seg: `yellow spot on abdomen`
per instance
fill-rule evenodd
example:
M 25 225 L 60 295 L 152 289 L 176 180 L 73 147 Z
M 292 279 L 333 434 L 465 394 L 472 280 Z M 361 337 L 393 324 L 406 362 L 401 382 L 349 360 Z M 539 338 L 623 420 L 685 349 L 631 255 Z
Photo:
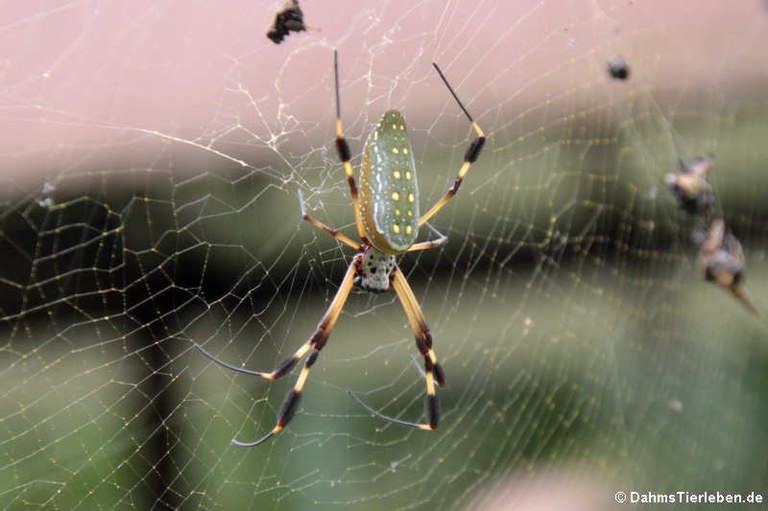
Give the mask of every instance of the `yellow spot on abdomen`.
M 392 153 L 395 154 L 399 154 L 399 150 L 398 149 L 393 147 L 392 149 Z
M 412 226 L 408 225 L 407 227 L 406 225 L 406 234 L 410 235 L 411 233 L 412 235 L 413 230 Z
M 413 193 L 409 193 L 408 197 L 408 201 L 412 203 L 415 201 L 415 197 Z
M 396 179 L 400 179 L 401 177 L 401 173 L 399 171 L 395 170 L 393 173 L 393 177 Z
M 400 197 L 399 193 L 395 191 L 396 192 L 392 192 L 391 197 L 392 200 L 395 201 L 399 201 Z
M 406 179 L 410 180 L 412 177 L 412 175 L 410 171 L 406 171 L 405 176 Z
M 395 234 L 399 234 L 400 232 L 400 228 L 399 224 L 393 224 L 393 228 L 392 226 L 393 231 Z

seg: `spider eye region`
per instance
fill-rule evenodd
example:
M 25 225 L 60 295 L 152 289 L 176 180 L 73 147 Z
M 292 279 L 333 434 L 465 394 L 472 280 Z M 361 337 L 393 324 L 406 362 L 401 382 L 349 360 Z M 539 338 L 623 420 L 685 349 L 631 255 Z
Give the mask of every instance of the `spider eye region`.
M 388 291 L 390 284 L 390 277 L 395 267 L 396 259 L 394 255 L 387 254 L 374 248 L 371 248 L 362 253 L 362 258 L 360 266 L 360 273 L 357 282 L 360 288 L 366 291 L 375 293 Z
M 390 110 L 384 114 L 369 136 L 366 142 L 360 179 L 360 190 L 361 208 L 365 230 L 378 249 L 391 254 L 399 254 L 407 250 L 417 238 L 419 217 L 418 190 L 412 147 L 403 115 L 398 110 Z

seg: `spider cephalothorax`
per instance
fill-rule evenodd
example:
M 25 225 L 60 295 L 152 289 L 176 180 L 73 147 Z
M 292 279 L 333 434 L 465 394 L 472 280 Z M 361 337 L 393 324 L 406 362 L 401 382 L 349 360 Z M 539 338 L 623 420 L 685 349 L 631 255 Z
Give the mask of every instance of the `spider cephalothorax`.
M 348 269 L 331 304 L 312 335 L 297 351 L 271 372 L 253 371 L 226 364 L 196 345 L 197 349 L 217 363 L 235 371 L 274 381 L 287 373 L 302 359 L 308 356 L 293 389 L 288 395 L 273 429 L 261 439 L 246 443 L 234 440 L 235 445 L 246 446 L 258 445 L 283 429 L 293 417 L 310 372 L 336 323 L 353 286 L 357 284 L 366 291 L 383 292 L 392 287 L 403 307 L 416 341 L 417 349 L 423 358 L 428 422 L 416 423 L 388 417 L 371 408 L 350 392 L 351 396 L 367 410 L 378 417 L 393 423 L 422 430 L 433 430 L 438 427 L 439 412 L 435 383 L 441 387 L 445 384 L 444 374 L 432 345 L 432 337 L 418 302 L 395 258 L 403 253 L 430 249 L 444 244 L 448 239 L 427 223 L 457 192 L 466 174 L 480 153 L 485 141 L 485 135 L 458 98 L 438 66 L 433 64 L 441 79 L 469 121 L 476 136 L 465 153 L 464 162 L 452 185 L 441 199 L 424 215 L 419 214 L 416 169 L 404 119 L 400 112 L 392 109 L 384 114 L 366 141 L 360 173 L 360 194 L 350 160 L 351 152 L 343 134 L 339 100 L 338 60 L 334 51 L 336 95 L 336 147 L 345 170 L 354 210 L 359 242 L 306 214 L 300 195 L 304 220 L 358 251 Z M 438 238 L 416 243 L 419 230 L 424 225 Z
M 389 290 L 392 272 L 394 271 L 396 264 L 396 256 L 382 252 L 374 247 L 370 247 L 356 256 L 356 263 L 359 269 L 355 281 L 358 286 L 365 291 L 377 293 Z

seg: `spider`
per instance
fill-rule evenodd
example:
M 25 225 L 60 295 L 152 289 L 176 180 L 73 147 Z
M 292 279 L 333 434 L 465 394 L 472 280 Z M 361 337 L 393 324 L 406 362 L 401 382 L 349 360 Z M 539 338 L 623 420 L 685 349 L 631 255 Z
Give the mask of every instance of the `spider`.
M 417 348 L 424 360 L 424 375 L 426 382 L 426 423 L 409 422 L 386 416 L 370 407 L 349 390 L 348 394 L 373 415 L 395 424 L 422 430 L 435 430 L 438 426 L 439 412 L 435 383 L 443 388 L 446 378 L 432 346 L 432 337 L 419 304 L 396 260 L 403 253 L 436 248 L 449 240 L 426 222 L 446 205 L 457 192 L 465 176 L 478 157 L 485 143 L 485 134 L 464 106 L 438 66 L 432 63 L 441 79 L 468 120 L 476 136 L 465 153 L 464 161 L 452 185 L 441 199 L 423 215 L 419 215 L 419 206 L 415 162 L 403 115 L 397 110 L 388 110 L 369 134 L 363 154 L 359 188 L 353 172 L 350 149 L 343 132 L 340 102 L 338 54 L 334 51 L 336 110 L 336 149 L 345 171 L 354 211 L 359 242 L 307 215 L 300 193 L 302 219 L 343 243 L 357 250 L 328 309 L 319 322 L 315 331 L 296 352 L 270 372 L 253 371 L 223 362 L 196 344 L 195 348 L 214 362 L 234 371 L 274 381 L 290 372 L 299 361 L 309 354 L 293 388 L 286 398 L 273 429 L 260 439 L 251 442 L 231 441 L 236 445 L 246 447 L 256 446 L 283 430 L 294 416 L 311 369 L 326 344 L 352 289 L 355 285 L 368 292 L 386 292 L 391 286 L 399 298 L 414 334 Z M 436 238 L 416 243 L 419 228 L 426 225 Z

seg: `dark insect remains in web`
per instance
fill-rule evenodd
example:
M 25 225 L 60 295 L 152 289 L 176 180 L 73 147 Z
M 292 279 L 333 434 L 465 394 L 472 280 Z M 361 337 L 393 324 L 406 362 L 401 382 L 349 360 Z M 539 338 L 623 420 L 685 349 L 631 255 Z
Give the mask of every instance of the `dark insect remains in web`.
M 715 203 L 715 197 L 708 176 L 714 165 L 714 159 L 710 157 L 697 157 L 686 164 L 681 158 L 678 170 L 665 176 L 665 181 L 670 191 L 673 195 L 681 209 L 691 215 L 708 216 L 713 210 Z
M 271 28 L 267 33 L 267 37 L 276 44 L 280 44 L 284 38 L 288 36 L 291 31 L 296 32 L 306 31 L 308 27 L 304 22 L 304 16 L 302 11 L 298 4 L 298 0 L 291 0 L 284 5 L 284 9 L 275 15 L 275 19 Z
M 623 58 L 619 57 L 615 57 L 608 62 L 608 70 L 609 74 L 613 79 L 620 80 L 624 80 L 628 79 L 630 73 L 629 66 Z
M 697 259 L 697 267 L 707 281 L 714 283 L 727 291 L 741 303 L 748 311 L 757 316 L 759 313 L 743 286 L 743 279 L 745 264 L 744 256 L 740 242 L 729 230 L 722 219 L 714 219 L 703 235 L 703 240 L 700 247 Z
M 694 157 L 688 164 L 679 159 L 678 170 L 665 176 L 665 183 L 676 200 L 678 207 L 692 217 L 695 223 L 691 235 L 692 242 L 698 247 L 697 264 L 698 269 L 707 281 L 714 283 L 727 291 L 738 300 L 753 314 L 760 315 L 743 286 L 745 262 L 741 244 L 728 228 L 722 218 L 712 219 L 715 208 L 715 195 L 709 180 L 709 175 L 715 165 L 714 157 L 702 157 Z

